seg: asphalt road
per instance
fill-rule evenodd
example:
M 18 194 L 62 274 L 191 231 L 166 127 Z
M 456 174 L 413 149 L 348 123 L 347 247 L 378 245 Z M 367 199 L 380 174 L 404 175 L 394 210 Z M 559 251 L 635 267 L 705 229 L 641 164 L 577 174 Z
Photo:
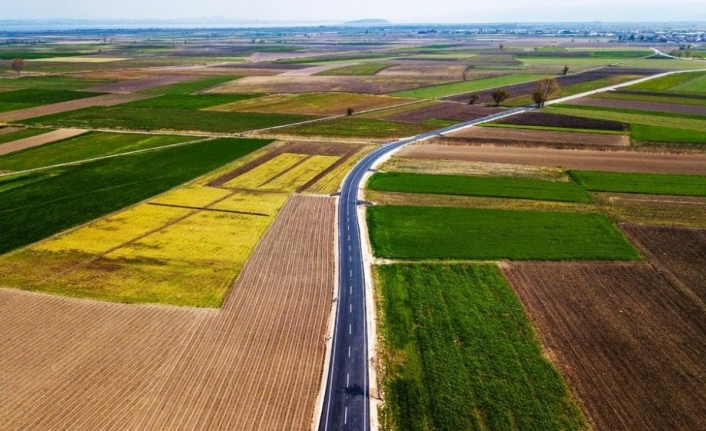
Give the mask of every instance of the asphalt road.
M 477 124 L 525 111 L 529 108 L 519 108 L 402 140 L 386 144 L 368 154 L 354 167 L 345 180 L 341 190 L 338 212 L 338 276 L 337 313 L 333 339 L 330 365 L 319 430 L 336 431 L 370 430 L 369 416 L 368 369 L 366 318 L 365 280 L 362 249 L 357 209 L 359 204 L 357 196 L 365 174 L 379 158 L 401 147 L 414 142 L 421 141 Z

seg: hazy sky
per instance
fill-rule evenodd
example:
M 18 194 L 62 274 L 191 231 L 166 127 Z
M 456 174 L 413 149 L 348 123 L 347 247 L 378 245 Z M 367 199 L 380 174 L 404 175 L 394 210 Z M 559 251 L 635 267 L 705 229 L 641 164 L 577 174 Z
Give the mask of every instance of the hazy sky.
M 236 19 L 253 19 L 269 21 L 341 21 L 366 18 L 383 18 L 395 22 L 478 22 L 521 21 L 627 21 L 677 20 L 684 21 L 706 20 L 706 0 L 679 0 L 672 2 L 660 0 L 537 0 L 529 2 L 525 0 L 249 0 L 31 0 L 0 0 L 0 19 L 74 18 L 103 19 L 145 18 L 166 19 L 196 18 L 218 16 Z

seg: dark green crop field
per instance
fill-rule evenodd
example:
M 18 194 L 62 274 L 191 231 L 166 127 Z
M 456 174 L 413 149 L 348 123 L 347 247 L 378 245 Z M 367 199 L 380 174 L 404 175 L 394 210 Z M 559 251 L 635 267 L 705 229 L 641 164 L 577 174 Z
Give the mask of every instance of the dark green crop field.
M 0 157 L 0 170 L 9 170 L 14 171 L 25 170 L 105 156 L 152 148 L 200 139 L 196 137 L 169 135 L 135 134 L 90 132 L 76 137 L 5 155 Z
M 592 191 L 669 195 L 706 196 L 706 176 L 688 175 L 632 173 L 585 171 L 568 171 L 575 181 Z
M 582 187 L 572 182 L 557 182 L 542 180 L 535 180 L 505 177 L 481 177 L 454 175 L 440 175 L 390 172 L 375 174 L 368 183 L 368 188 L 372 190 L 397 192 L 496 197 L 576 202 L 591 202 L 590 197 Z
M 102 160 L 65 168 L 58 168 L 37 173 L 0 178 L 0 253 L 4 253 L 113 212 L 163 192 L 208 172 L 260 148 L 271 142 L 267 140 L 223 139 L 133 155 Z
M 81 92 L 68 90 L 21 89 L 12 91 L 0 92 L 0 112 L 4 112 L 21 109 L 29 108 L 48 104 L 64 102 L 97 96 L 102 93 Z
M 558 372 L 542 355 L 541 348 L 521 304 L 496 267 L 492 265 L 386 265 L 375 268 L 381 299 L 379 303 L 380 329 L 384 370 L 382 385 L 386 397 L 381 420 L 384 429 L 399 431 L 531 430 L 542 431 L 587 430 L 588 425 Z
M 22 123 L 35 124 L 45 124 L 63 127 L 104 128 L 114 128 L 126 130 L 143 130 L 147 131 L 158 130 L 199 131 L 223 133 L 235 133 L 309 120 L 316 117 L 303 115 L 283 114 L 237 113 L 210 111 L 202 111 L 193 109 L 157 108 L 140 108 L 120 106 L 99 108 L 90 108 L 25 120 Z
M 608 218 L 600 214 L 504 210 L 445 207 L 374 206 L 367 209 L 367 217 L 372 247 L 376 256 L 383 258 L 420 260 L 424 259 L 527 260 L 557 261 L 566 260 L 594 260 L 607 261 L 640 259 L 639 253 L 622 235 Z

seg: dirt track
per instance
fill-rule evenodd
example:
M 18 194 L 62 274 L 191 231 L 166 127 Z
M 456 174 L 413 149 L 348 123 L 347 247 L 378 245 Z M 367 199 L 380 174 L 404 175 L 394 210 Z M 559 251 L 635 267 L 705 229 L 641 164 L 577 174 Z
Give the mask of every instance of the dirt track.
M 539 148 L 524 148 L 493 146 L 468 146 L 429 144 L 408 146 L 397 153 L 398 156 L 407 157 L 446 159 L 496 163 L 548 166 L 559 166 L 570 169 L 629 172 L 634 172 L 706 175 L 706 156 L 689 154 L 672 154 L 614 151 L 566 150 Z
M 309 430 L 322 370 L 326 327 L 334 281 L 334 199 L 296 196 L 288 202 L 247 263 L 221 310 L 125 305 L 82 300 L 0 289 L 0 371 L 0 430 L 95 429 L 122 430 Z
M 0 113 L 0 122 L 20 121 L 25 119 L 65 112 L 96 106 L 111 106 L 143 99 L 152 96 L 140 95 L 114 94 L 108 94 L 99 96 L 81 99 L 72 101 L 46 105 L 37 107 Z
M 0 155 L 3 155 L 22 150 L 69 138 L 77 136 L 87 132 L 87 130 L 81 129 L 60 129 L 35 136 L 6 143 L 0 145 Z
M 516 290 L 537 329 L 549 358 L 555 362 L 575 392 L 596 431 L 639 430 L 654 430 L 691 431 L 706 428 L 706 363 L 703 358 L 706 347 L 706 308 L 671 285 L 649 264 L 641 263 L 620 264 L 568 263 L 518 263 L 503 265 L 503 271 Z
M 612 146 L 629 146 L 630 142 L 629 137 L 624 135 L 605 134 L 552 131 L 524 129 L 479 127 L 472 127 L 452 135 L 453 137 L 474 139 L 480 142 L 519 143 L 526 143 L 530 144 L 535 143 L 542 144 Z

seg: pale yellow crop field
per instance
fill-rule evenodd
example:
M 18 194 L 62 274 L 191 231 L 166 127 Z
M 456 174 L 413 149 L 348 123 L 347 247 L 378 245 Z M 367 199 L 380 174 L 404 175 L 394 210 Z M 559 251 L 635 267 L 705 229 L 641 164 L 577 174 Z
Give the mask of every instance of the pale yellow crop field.
M 339 190 L 344 178 L 357 162 L 367 153 L 372 150 L 373 146 L 366 146 L 343 163 L 332 170 L 305 191 L 308 193 L 323 194 L 329 194 L 337 192 Z
M 194 207 L 204 207 L 212 204 L 215 202 L 228 196 L 231 192 L 223 189 L 208 187 L 192 184 L 167 193 L 151 201 L 158 204 Z
M 154 259 L 167 263 L 178 262 L 202 265 L 242 266 L 261 236 L 272 221 L 272 217 L 258 216 L 212 211 L 201 211 L 195 214 L 139 240 L 118 249 L 108 254 L 108 258 L 121 257 L 131 259 Z
M 212 209 L 269 215 L 272 216 L 276 215 L 288 198 L 289 194 L 285 193 L 265 193 L 254 191 L 237 191 L 229 197 L 211 206 Z
M 191 210 L 178 208 L 157 206 L 143 204 L 96 221 L 82 227 L 54 237 L 29 247 L 34 250 L 54 252 L 61 251 L 74 251 L 92 254 L 104 253 L 140 236 L 161 228 L 172 221 L 189 214 Z
M 314 177 L 328 168 L 341 158 L 337 156 L 330 156 L 314 155 L 283 174 L 260 186 L 264 190 L 279 190 L 292 192 L 314 178 Z
M 268 181 L 275 176 L 289 169 L 309 156 L 303 154 L 283 153 L 239 176 L 225 184 L 226 187 L 233 188 L 256 189 L 262 184 Z

